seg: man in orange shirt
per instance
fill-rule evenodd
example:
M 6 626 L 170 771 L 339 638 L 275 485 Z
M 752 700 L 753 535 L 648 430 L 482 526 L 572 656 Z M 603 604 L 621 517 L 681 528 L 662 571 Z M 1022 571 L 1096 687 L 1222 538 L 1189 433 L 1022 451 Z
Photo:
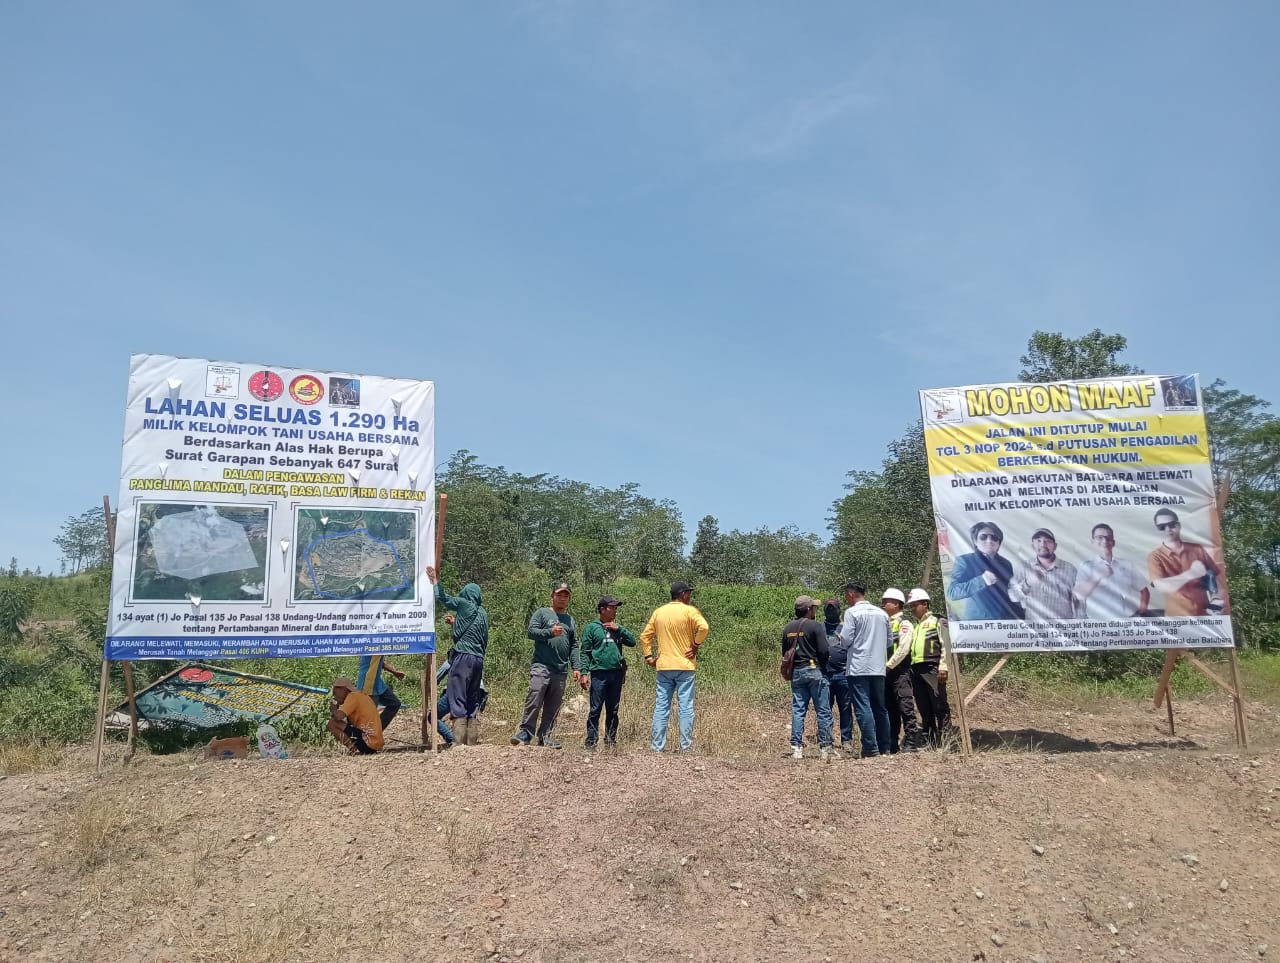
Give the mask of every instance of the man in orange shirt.
M 348 749 L 351 754 L 374 754 L 384 747 L 383 731 L 378 711 L 371 697 L 357 688 L 349 678 L 341 677 L 334 680 L 332 688 L 331 718 L 327 728 L 337 741 Z
M 640 636 L 641 647 L 646 663 L 657 670 L 657 688 L 651 734 L 651 747 L 654 752 L 662 752 L 665 745 L 672 700 L 677 699 L 680 731 L 680 751 L 691 751 L 694 719 L 694 679 L 697 651 L 709 634 L 709 624 L 696 607 L 691 606 L 692 586 L 682 580 L 671 585 L 671 601 L 654 611 Z
M 1207 583 L 1215 589 L 1222 570 L 1207 547 L 1198 543 L 1184 541 L 1181 537 L 1181 524 L 1176 513 L 1168 509 L 1161 509 L 1154 516 L 1155 527 L 1162 533 L 1163 543 L 1148 555 L 1148 568 L 1152 585 L 1165 595 L 1165 614 L 1171 616 L 1202 616 L 1207 614 L 1211 599 Z

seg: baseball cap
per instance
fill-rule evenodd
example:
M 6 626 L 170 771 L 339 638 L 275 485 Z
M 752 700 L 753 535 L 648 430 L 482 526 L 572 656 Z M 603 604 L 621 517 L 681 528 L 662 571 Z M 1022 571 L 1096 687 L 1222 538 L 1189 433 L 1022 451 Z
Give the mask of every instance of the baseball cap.
M 901 603 L 905 604 L 906 598 L 900 589 L 892 587 L 886 589 L 883 593 L 882 600 L 895 600 Z
M 356 691 L 356 687 L 354 683 L 350 678 L 344 677 L 339 677 L 334 680 L 331 689 L 344 688 L 350 691 Z
M 686 581 L 678 580 L 671 584 L 671 593 L 673 596 L 693 591 L 693 586 Z
M 833 610 L 838 613 L 840 610 L 840 602 L 833 598 L 829 598 L 824 604 L 824 611 L 829 612 Z
M 808 595 L 801 595 L 795 599 L 795 609 L 798 611 L 806 611 L 811 607 L 818 607 L 821 603 L 816 599 Z
M 913 603 L 919 601 L 930 601 L 930 597 L 927 591 L 921 588 L 914 588 L 907 594 L 907 603 Z
M 571 593 L 571 588 L 567 582 L 558 582 L 553 589 L 553 594 L 557 594 L 563 592 Z
M 1039 528 L 1033 533 L 1032 538 L 1033 542 L 1037 537 L 1046 536 L 1050 539 L 1056 542 L 1056 538 L 1051 530 L 1044 528 Z
M 611 606 L 618 606 L 622 604 L 621 601 L 612 595 L 605 595 L 599 599 L 597 607 L 598 610 Z

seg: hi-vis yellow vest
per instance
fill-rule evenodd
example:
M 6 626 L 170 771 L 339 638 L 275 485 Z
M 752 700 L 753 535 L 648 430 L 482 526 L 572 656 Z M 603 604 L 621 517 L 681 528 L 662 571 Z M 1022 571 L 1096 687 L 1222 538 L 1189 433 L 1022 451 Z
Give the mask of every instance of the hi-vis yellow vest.
M 911 659 L 911 664 L 924 663 L 940 663 L 942 656 L 942 641 L 938 630 L 939 620 L 933 613 L 929 613 L 914 627 L 912 640 Z

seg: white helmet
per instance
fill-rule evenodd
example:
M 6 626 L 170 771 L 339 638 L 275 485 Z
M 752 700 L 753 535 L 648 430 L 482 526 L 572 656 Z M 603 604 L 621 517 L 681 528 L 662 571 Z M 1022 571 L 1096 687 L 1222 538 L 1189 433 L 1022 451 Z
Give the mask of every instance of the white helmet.
M 923 588 L 914 588 L 908 593 L 907 600 L 908 604 L 920 601 L 929 602 L 930 598 L 929 594 Z
M 892 587 L 884 590 L 882 597 L 882 601 L 891 600 L 895 600 L 901 604 L 905 604 L 906 600 L 901 590 L 897 588 Z

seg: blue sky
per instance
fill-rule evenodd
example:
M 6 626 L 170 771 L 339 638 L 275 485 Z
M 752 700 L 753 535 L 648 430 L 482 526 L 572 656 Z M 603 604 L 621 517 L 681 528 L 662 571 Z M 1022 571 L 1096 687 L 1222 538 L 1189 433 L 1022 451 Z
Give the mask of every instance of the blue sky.
M 52 538 L 64 518 L 116 495 L 128 355 L 152 352 L 435 380 L 440 460 L 464 446 L 486 463 L 615 486 L 630 481 L 681 506 L 689 534 L 708 512 L 726 529 L 793 524 L 821 533 L 849 469 L 878 467 L 887 443 L 918 415 L 918 388 L 1012 379 L 1032 330 L 1121 332 L 1131 340 L 1127 359 L 1151 371 L 1195 371 L 1274 401 L 1275 312 L 1280 300 L 1280 5 L 1268 2 L 1020 4 L 684 3 L 12 3 L 0 5 L 0 302 L 9 403 L 1 555 L 31 567 L 57 564 Z

